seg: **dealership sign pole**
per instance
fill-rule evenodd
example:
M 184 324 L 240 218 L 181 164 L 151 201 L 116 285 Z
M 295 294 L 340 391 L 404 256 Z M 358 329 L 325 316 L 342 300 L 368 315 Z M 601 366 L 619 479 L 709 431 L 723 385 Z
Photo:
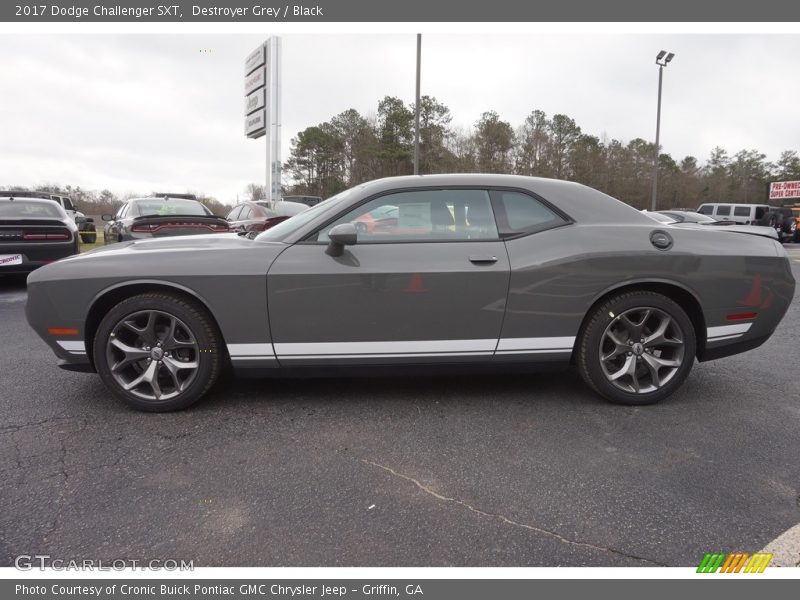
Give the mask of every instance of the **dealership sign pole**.
M 281 149 L 280 145 L 281 127 L 281 39 L 273 36 L 247 56 L 245 63 L 245 136 L 254 139 L 266 137 L 266 181 L 265 192 L 269 201 L 274 202 L 281 199 Z

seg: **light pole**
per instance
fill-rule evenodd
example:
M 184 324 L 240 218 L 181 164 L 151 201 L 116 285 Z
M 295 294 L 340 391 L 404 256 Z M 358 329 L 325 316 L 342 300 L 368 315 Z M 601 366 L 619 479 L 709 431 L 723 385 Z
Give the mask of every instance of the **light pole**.
M 656 211 L 657 201 L 657 189 L 658 167 L 660 144 L 660 126 L 661 104 L 662 86 L 663 70 L 674 57 L 674 53 L 668 52 L 661 50 L 656 57 L 656 63 L 659 67 L 658 91 L 657 114 L 656 132 L 654 158 L 653 173 L 652 190 L 651 211 Z
M 420 115 L 420 99 L 421 67 L 421 34 L 417 34 L 416 70 L 416 93 L 415 116 L 415 132 L 414 143 L 413 166 L 413 171 L 414 175 L 419 175 L 419 137 Z

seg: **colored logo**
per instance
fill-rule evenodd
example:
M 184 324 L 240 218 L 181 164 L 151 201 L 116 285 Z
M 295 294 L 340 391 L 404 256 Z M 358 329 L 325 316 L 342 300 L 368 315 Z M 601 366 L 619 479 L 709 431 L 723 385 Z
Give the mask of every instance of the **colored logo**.
M 757 553 L 751 554 L 738 552 L 736 553 L 706 553 L 696 572 L 701 573 L 715 573 L 719 571 L 721 573 L 763 573 L 773 558 L 773 553 Z

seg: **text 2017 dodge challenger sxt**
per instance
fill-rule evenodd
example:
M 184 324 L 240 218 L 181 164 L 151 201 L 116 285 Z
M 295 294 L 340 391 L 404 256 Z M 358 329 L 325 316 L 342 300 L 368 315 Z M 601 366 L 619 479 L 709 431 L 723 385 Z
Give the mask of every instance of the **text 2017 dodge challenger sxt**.
M 633 208 L 588 187 L 563 181 L 499 175 L 436 175 L 384 179 L 360 185 L 319 204 L 253 238 L 225 234 L 125 242 L 57 262 L 33 273 L 28 280 L 27 319 L 68 369 L 97 372 L 111 391 L 136 408 L 153 411 L 180 409 L 197 401 L 214 383 L 223 365 L 254 374 L 278 374 L 293 367 L 407 365 L 455 363 L 574 363 L 589 386 L 610 401 L 646 405 L 668 396 L 683 382 L 694 363 L 742 352 L 762 344 L 774 332 L 793 296 L 795 284 L 785 250 L 771 238 L 719 228 L 689 229 L 658 223 Z M 355 227 L 361 217 L 376 211 L 392 215 L 369 229 Z

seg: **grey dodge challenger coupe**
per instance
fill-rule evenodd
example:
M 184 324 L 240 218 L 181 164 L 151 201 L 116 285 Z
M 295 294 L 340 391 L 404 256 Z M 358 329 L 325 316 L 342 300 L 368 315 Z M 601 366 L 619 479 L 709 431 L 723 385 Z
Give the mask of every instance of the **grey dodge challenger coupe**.
M 69 370 L 97 372 L 111 391 L 138 410 L 163 411 L 184 408 L 201 399 L 227 365 L 243 375 L 308 374 L 322 367 L 356 367 L 365 374 L 375 367 L 419 365 L 575 365 L 586 383 L 611 402 L 647 405 L 667 397 L 681 385 L 695 362 L 720 358 L 757 347 L 770 337 L 790 305 L 795 285 L 786 252 L 778 242 L 760 235 L 717 228 L 682 228 L 658 222 L 610 196 L 576 183 L 526 177 L 476 174 L 397 177 L 365 183 L 333 197 L 256 236 L 216 234 L 122 242 L 43 267 L 28 276 L 27 320 Z M 395 206 L 377 228 L 356 229 L 361 216 Z

